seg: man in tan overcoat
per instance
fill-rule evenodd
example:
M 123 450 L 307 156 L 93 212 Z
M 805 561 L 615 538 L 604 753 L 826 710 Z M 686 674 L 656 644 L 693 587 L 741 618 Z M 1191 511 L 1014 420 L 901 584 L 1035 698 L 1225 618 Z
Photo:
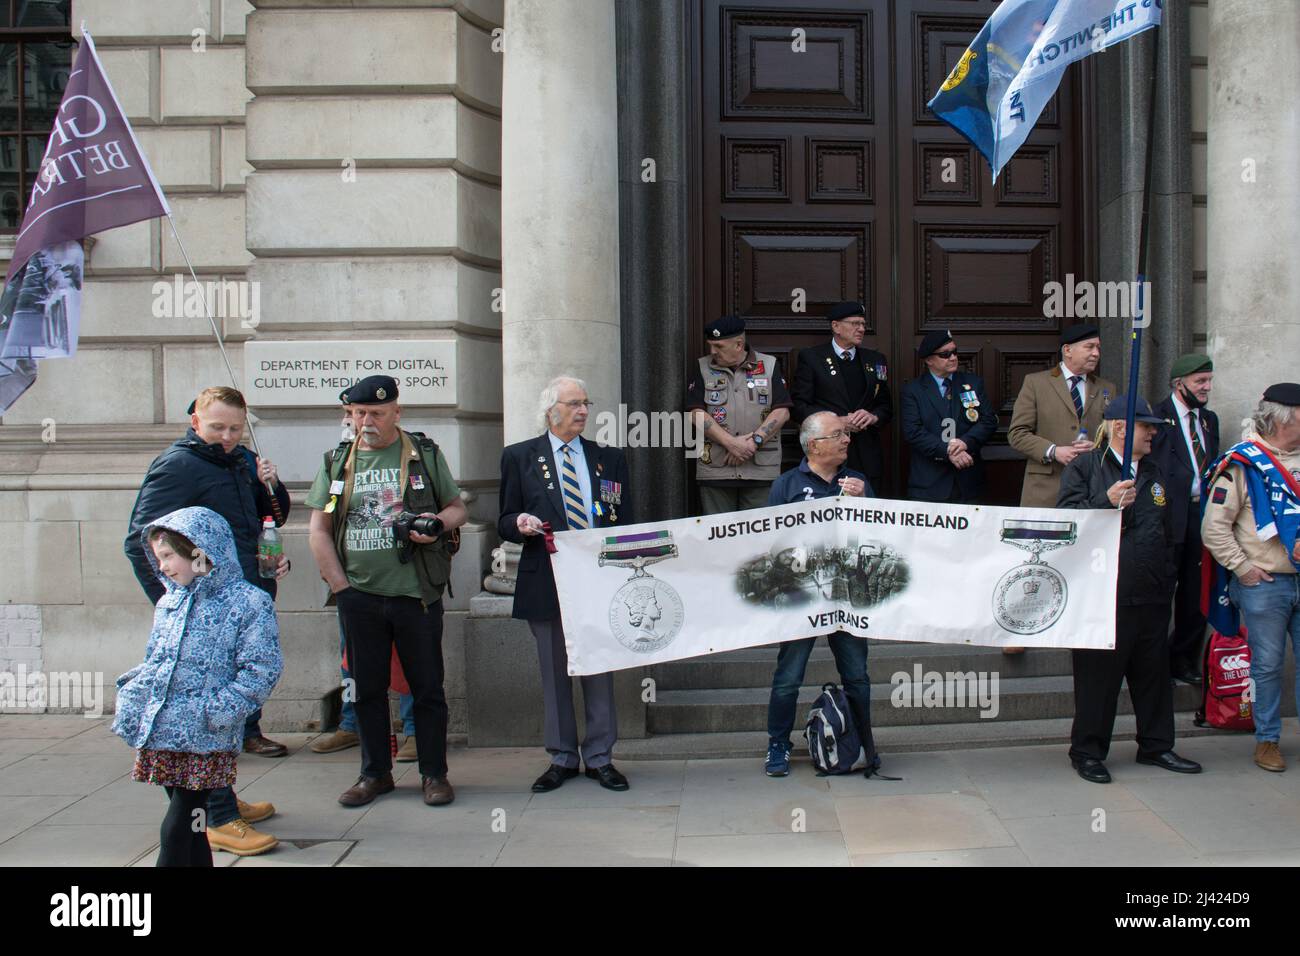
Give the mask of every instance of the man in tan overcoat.
M 1115 384 L 1095 374 L 1100 360 L 1099 329 L 1093 325 L 1073 325 L 1062 333 L 1061 362 L 1053 368 L 1027 375 L 1015 403 L 1008 434 L 1009 444 L 1028 458 L 1020 503 L 1022 507 L 1055 508 L 1062 472 L 1076 455 L 1092 450 L 1105 404 L 1119 393 Z

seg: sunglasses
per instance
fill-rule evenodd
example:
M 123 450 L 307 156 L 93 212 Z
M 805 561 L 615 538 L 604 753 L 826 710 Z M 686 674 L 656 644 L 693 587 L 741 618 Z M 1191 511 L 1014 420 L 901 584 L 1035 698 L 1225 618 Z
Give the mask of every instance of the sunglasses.
M 949 359 L 957 356 L 958 352 L 955 348 L 952 349 L 931 353 L 936 357 L 943 359 Z

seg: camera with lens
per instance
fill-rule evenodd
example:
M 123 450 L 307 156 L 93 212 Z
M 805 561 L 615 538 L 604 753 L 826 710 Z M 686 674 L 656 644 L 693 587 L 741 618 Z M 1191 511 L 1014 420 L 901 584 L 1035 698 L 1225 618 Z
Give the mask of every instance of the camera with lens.
M 393 521 L 392 528 L 396 541 L 410 543 L 410 536 L 411 532 L 431 537 L 439 537 L 445 530 L 443 521 L 437 517 L 422 517 L 412 512 L 404 511 Z

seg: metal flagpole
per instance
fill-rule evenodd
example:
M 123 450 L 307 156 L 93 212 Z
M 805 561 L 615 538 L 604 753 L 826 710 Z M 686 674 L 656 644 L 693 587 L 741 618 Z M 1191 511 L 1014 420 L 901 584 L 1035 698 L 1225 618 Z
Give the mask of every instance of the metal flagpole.
M 205 313 L 225 364 L 233 387 L 238 389 L 239 384 L 234 374 L 225 346 L 208 301 L 205 288 L 200 282 L 177 230 L 172 215 L 168 211 L 166 218 L 191 276 L 203 299 Z M 272 485 L 269 481 L 263 483 L 267 491 L 277 524 L 282 524 L 284 519 Z M 260 459 L 261 453 L 251 420 L 246 422 L 255 453 Z
M 1137 287 L 1132 336 L 1122 477 L 1128 479 L 1134 439 L 1134 424 L 1143 328 L 1146 323 L 1148 304 L 1145 295 L 1146 269 L 1154 146 L 1156 101 L 1160 55 L 1159 26 L 1152 31 L 1154 46 L 1152 62 L 1143 190 L 1138 246 Z

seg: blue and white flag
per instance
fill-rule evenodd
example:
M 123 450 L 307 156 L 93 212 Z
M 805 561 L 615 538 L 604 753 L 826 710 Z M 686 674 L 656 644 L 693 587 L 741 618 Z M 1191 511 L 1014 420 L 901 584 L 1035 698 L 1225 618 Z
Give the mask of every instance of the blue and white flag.
M 1057 88 L 1067 65 L 1161 24 L 1162 0 L 1004 0 L 980 31 L 928 105 L 935 114 L 971 141 L 990 163 L 994 180 L 1025 139 Z

